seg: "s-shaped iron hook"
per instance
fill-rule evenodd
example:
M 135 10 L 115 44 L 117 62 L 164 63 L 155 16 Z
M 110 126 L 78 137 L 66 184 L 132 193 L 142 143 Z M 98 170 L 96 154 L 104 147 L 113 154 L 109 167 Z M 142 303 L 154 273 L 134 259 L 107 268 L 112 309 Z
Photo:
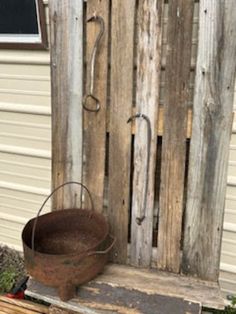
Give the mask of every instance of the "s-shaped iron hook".
M 136 217 L 136 223 L 140 226 L 146 217 L 147 196 L 148 191 L 149 179 L 150 157 L 151 143 L 152 132 L 151 129 L 151 123 L 149 117 L 144 114 L 138 113 L 129 118 L 127 122 L 128 123 L 132 121 L 137 118 L 141 118 L 145 120 L 147 123 L 147 152 L 146 171 L 146 181 L 145 185 L 144 198 L 143 204 L 142 215 L 140 212 L 140 217 Z

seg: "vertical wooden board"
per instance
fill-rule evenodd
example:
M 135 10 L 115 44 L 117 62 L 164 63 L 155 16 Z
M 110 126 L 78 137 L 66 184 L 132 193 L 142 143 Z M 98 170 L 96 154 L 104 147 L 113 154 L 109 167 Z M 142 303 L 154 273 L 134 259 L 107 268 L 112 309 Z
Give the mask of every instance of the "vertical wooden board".
M 109 220 L 111 227 L 111 231 L 117 238 L 112 254 L 113 261 L 126 263 L 127 255 L 128 225 L 129 200 L 130 178 L 130 162 L 131 140 L 131 127 L 126 123 L 132 112 L 133 90 L 133 56 L 135 1 L 113 0 L 112 5 L 111 55 L 111 75 L 110 128 L 109 151 L 109 167 L 108 198 L 109 206 L 108 210 Z
M 224 204 L 227 175 L 227 168 L 231 127 L 236 61 L 236 41 L 232 39 L 236 38 L 236 8 L 234 0 L 221 1 L 215 0 L 200 0 L 198 56 L 196 70 L 193 117 L 193 127 L 190 151 L 190 158 L 187 197 L 187 204 L 185 222 L 183 257 L 183 272 L 208 280 L 218 280 Z
M 137 70 L 136 110 L 136 111 L 149 117 L 151 124 L 152 134 L 150 152 L 150 162 L 148 179 L 146 174 L 147 164 L 146 162 L 148 146 L 146 132 L 147 134 L 147 122 L 143 119 L 136 120 L 136 125 L 134 157 L 134 171 L 133 184 L 132 207 L 131 242 L 131 264 L 137 266 L 151 266 L 152 248 L 153 216 L 155 177 L 156 156 L 157 138 L 156 129 L 158 117 L 159 86 L 160 82 L 161 58 L 161 18 L 164 1 L 152 0 L 139 1 L 138 14 L 138 27 Z M 141 225 L 137 225 L 136 218 L 144 214 L 145 209 L 145 218 Z M 146 209 L 143 208 L 144 200 L 145 186 L 148 182 Z
M 49 1 L 51 53 L 52 103 L 52 186 L 55 187 L 67 181 L 81 181 L 82 171 L 82 78 L 83 42 L 83 1 L 69 0 L 70 1 L 62 0 L 60 1 L 54 0 Z M 54 198 L 53 207 L 55 209 L 70 207 L 80 206 L 80 189 L 78 192 L 78 186 L 72 185 L 63 192 L 63 190 L 59 191 Z
M 158 234 L 158 268 L 175 272 L 179 272 L 180 262 L 180 246 L 182 226 L 184 182 L 185 166 L 186 142 L 187 116 L 190 86 L 190 73 L 191 53 L 192 31 L 194 0 L 171 0 L 169 3 L 167 42 L 166 85 L 164 111 L 164 124 L 162 154 L 161 180 L 160 195 L 159 227 Z
M 94 94 L 99 99 L 101 106 L 100 111 L 96 113 L 84 111 L 84 116 L 85 120 L 84 127 L 84 139 L 85 161 L 84 182 L 91 192 L 93 198 L 95 209 L 100 212 L 103 210 L 104 174 L 105 176 L 105 160 L 106 138 L 106 116 L 107 94 L 108 58 L 108 50 L 109 16 L 109 1 L 105 0 L 92 0 L 87 2 L 87 18 L 89 18 L 95 13 L 103 18 L 105 26 L 105 31 L 99 44 L 95 67 L 95 86 Z M 87 24 L 87 46 L 86 50 L 87 58 L 87 90 L 88 92 L 90 82 L 89 81 L 90 73 L 91 69 L 90 65 L 91 55 L 97 37 L 100 30 L 99 24 L 97 23 L 91 22 Z M 90 206 L 86 196 L 85 201 L 85 207 Z

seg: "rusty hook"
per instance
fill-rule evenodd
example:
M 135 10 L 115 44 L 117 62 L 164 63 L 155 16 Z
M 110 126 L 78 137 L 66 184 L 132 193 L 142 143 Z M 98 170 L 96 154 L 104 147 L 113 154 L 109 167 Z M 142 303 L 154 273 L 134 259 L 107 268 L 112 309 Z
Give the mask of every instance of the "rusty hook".
M 152 135 L 151 128 L 151 123 L 149 117 L 144 114 L 138 113 L 129 118 L 127 121 L 127 123 L 129 123 L 135 119 L 137 118 L 141 118 L 145 120 L 147 123 L 147 145 L 148 147 L 147 152 L 146 171 L 146 178 L 147 178 L 145 186 L 145 191 L 143 205 L 143 212 L 142 216 L 140 213 L 140 217 L 136 217 L 136 223 L 140 226 L 145 219 L 146 217 L 147 196 L 149 181 L 149 177 L 150 159 L 151 139 Z
M 88 111 L 91 112 L 98 112 L 100 109 L 100 102 L 98 98 L 94 96 L 94 88 L 95 70 L 95 66 L 97 54 L 99 43 L 104 33 L 105 29 L 105 24 L 103 18 L 95 13 L 94 12 L 93 16 L 88 19 L 87 22 L 98 22 L 100 25 L 100 32 L 99 32 L 95 42 L 91 57 L 90 64 L 90 80 L 89 93 L 84 96 L 83 101 L 83 108 Z M 87 106 L 87 102 L 90 98 L 94 102 L 96 106 L 95 109 L 88 108 Z

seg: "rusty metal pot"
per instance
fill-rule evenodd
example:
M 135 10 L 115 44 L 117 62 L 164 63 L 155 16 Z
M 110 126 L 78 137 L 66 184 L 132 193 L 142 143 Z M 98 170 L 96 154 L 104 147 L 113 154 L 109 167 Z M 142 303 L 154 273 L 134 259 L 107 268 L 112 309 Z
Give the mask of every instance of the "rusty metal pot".
M 75 294 L 77 286 L 90 280 L 102 271 L 107 261 L 108 254 L 114 245 L 115 239 L 109 233 L 109 227 L 103 215 L 94 211 L 92 198 L 90 193 L 86 187 L 80 183 L 76 182 L 67 182 L 56 188 L 46 199 L 40 209 L 36 218 L 31 219 L 24 228 L 22 233 L 22 237 L 26 269 L 31 276 L 45 285 L 57 288 L 60 299 L 66 301 L 72 298 Z M 89 194 L 92 207 L 92 210 L 78 208 L 55 211 L 39 216 L 44 206 L 51 196 L 59 189 L 68 184 L 77 184 L 83 187 Z

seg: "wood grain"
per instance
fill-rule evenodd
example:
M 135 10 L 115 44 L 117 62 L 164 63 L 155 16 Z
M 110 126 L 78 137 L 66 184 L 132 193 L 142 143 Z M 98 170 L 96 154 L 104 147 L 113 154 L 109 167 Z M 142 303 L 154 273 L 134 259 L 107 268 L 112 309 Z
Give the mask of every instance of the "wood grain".
M 185 170 L 186 140 L 187 117 L 190 88 L 190 73 L 191 53 L 192 31 L 194 0 L 179 0 L 175 1 L 171 0 L 169 4 L 167 39 L 168 50 L 167 50 L 165 102 L 164 109 L 164 119 L 162 149 L 162 157 L 160 199 L 158 242 L 158 265 L 159 269 L 164 269 L 175 272 L 179 272 L 180 264 L 180 246 L 182 226 L 184 184 Z
M 158 106 L 157 123 L 153 129 L 153 133 L 157 136 L 162 136 L 163 134 L 164 123 L 163 118 L 164 120 L 163 114 L 164 116 L 164 110 L 163 105 L 161 105 L 159 104 Z M 192 128 L 192 108 L 188 108 L 187 125 L 186 134 L 186 138 L 191 138 Z M 108 133 L 109 133 L 110 125 L 109 113 L 110 111 L 108 107 L 107 112 L 106 128 Z M 133 121 L 131 127 L 132 125 L 132 134 L 135 134 L 136 132 L 136 122 L 138 121 Z M 133 116 L 136 112 L 136 109 L 137 108 L 133 107 Z
M 45 314 L 49 313 L 49 308 L 40 304 L 35 303 L 23 300 L 12 299 L 2 296 L 0 296 L 0 313 L 15 314 Z
M 14 305 L 9 303 L 3 302 L 0 301 L 0 309 L 4 311 L 5 312 L 9 313 L 26 314 L 36 314 L 41 312 L 36 312 L 33 310 L 31 310 Z
M 133 74 L 134 26 L 135 4 L 134 0 L 127 1 L 123 0 L 113 0 L 112 3 L 111 52 L 111 84 L 110 119 L 109 157 L 108 201 L 109 205 L 108 212 L 111 229 L 111 231 L 117 238 L 115 246 L 113 250 L 112 257 L 113 261 L 121 263 L 126 263 L 127 255 L 128 227 L 129 203 L 130 177 L 130 163 L 131 141 L 131 127 L 126 123 L 132 112 L 133 92 Z
M 93 300 L 98 304 L 103 305 L 104 298 L 112 300 L 110 305 L 124 307 L 128 298 L 128 305 L 135 304 L 139 307 L 142 302 L 136 303 L 135 300 L 140 300 L 139 296 L 143 295 L 150 296 L 154 296 L 153 302 L 158 302 L 158 296 L 167 297 L 166 303 L 171 302 L 171 298 L 176 298 L 195 303 L 201 303 L 202 306 L 211 308 L 220 309 L 224 309 L 224 301 L 221 295 L 218 283 L 202 281 L 198 279 L 169 273 L 131 267 L 123 265 L 111 264 L 106 266 L 104 273 L 89 283 L 80 287 L 78 294 L 75 298 L 67 302 L 63 302 L 59 300 L 56 289 L 45 286 L 31 279 L 27 290 L 27 294 L 57 305 L 61 307 L 70 310 L 78 311 L 83 313 L 94 314 L 90 306 Z M 126 294 L 118 293 L 125 290 L 121 288 L 125 288 Z M 155 309 L 150 314 L 158 313 Z M 176 313 L 174 310 L 167 313 Z M 145 310 L 140 313 L 148 313 Z M 134 293 L 128 295 L 129 291 Z M 101 310 L 102 314 L 107 313 Z M 91 297 L 87 298 L 89 293 Z M 158 311 L 158 305 L 156 307 Z
M 69 0 L 51 0 L 49 3 L 50 27 L 51 59 L 52 105 L 52 184 L 53 188 L 67 181 L 77 181 L 81 182 L 82 176 L 82 101 L 83 45 L 83 1 Z M 58 209 L 63 208 L 80 206 L 80 191 L 77 186 L 71 185 L 70 187 L 58 192 L 54 198 L 53 203 L 53 209 Z
M 137 38 L 138 42 L 137 53 L 137 80 L 136 103 L 135 111 L 144 114 L 150 119 L 152 133 L 150 151 L 150 164 L 148 178 L 146 173 L 147 165 L 147 156 L 148 146 L 146 132 L 147 134 L 147 122 L 143 119 L 136 120 L 136 128 L 134 150 L 134 167 L 133 184 L 132 207 L 131 236 L 131 264 L 137 266 L 151 266 L 152 248 L 153 218 L 155 179 L 156 153 L 156 128 L 158 117 L 158 111 L 159 91 L 157 87 L 160 83 L 161 59 L 161 40 L 162 36 L 161 27 L 161 19 L 164 2 L 156 0 L 145 0 L 139 3 L 138 12 L 138 23 Z M 137 225 L 136 218 L 144 215 L 144 210 L 146 216 L 141 225 Z M 146 207 L 144 209 L 145 187 L 148 183 L 147 192 Z
M 190 314 L 199 314 L 201 305 L 198 303 L 190 302 L 184 299 L 160 295 L 154 293 L 152 294 L 136 290 L 135 287 L 129 289 L 126 287 L 114 286 L 102 283 L 90 283 L 86 289 L 81 290 L 81 294 L 77 301 L 84 305 L 95 310 L 103 310 L 103 313 L 107 313 L 128 314 L 168 314 L 170 313 L 181 314 L 185 313 Z
M 85 155 L 84 178 L 84 183 L 89 189 L 92 195 L 96 211 L 102 212 L 103 208 L 104 179 L 105 173 L 105 161 L 106 139 L 106 119 L 107 97 L 108 75 L 108 44 L 109 22 L 108 18 L 109 14 L 109 1 L 105 0 L 92 0 L 87 2 L 87 18 L 89 18 L 95 13 L 103 18 L 105 25 L 105 31 L 99 45 L 98 53 L 95 66 L 95 88 L 94 92 L 97 98 L 100 100 L 101 108 L 99 112 L 95 113 L 84 111 L 84 141 L 86 144 L 84 147 Z M 88 88 L 90 73 L 90 62 L 92 50 L 94 46 L 95 41 L 100 30 L 98 23 L 90 22 L 92 23 L 87 23 L 87 44 L 86 48 L 87 62 L 87 90 Z M 85 207 L 89 206 L 87 195 L 85 198 Z
M 0 302 L 10 304 L 16 307 L 19 307 L 25 309 L 31 310 L 37 312 L 43 313 L 46 314 L 48 313 L 48 307 L 40 304 L 34 303 L 30 301 L 24 300 L 13 299 L 2 296 L 0 296 Z
M 236 62 L 236 41 L 231 39 L 236 38 L 236 10 L 235 1 L 202 0 L 200 4 L 199 37 L 195 84 L 193 124 L 193 128 L 190 151 L 190 157 L 185 224 L 184 237 L 183 262 L 182 268 L 184 272 L 209 280 L 218 280 L 224 206 L 227 176 L 227 171 L 233 102 Z
M 53 306 L 50 306 L 49 310 L 49 314 L 82 314 L 82 312 L 77 312 L 71 311 L 57 307 L 52 305 Z

